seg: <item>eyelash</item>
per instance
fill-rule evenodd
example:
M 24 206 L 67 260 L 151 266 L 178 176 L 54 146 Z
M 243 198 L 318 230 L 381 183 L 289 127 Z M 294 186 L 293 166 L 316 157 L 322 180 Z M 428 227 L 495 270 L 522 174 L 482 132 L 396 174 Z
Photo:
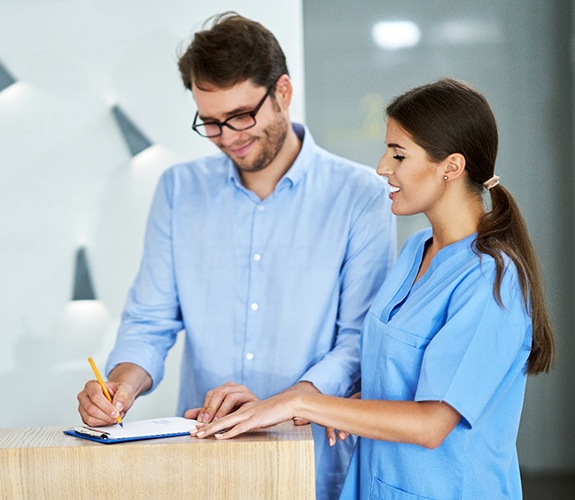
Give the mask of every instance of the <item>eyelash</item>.
M 395 159 L 399 161 L 401 161 L 405 159 L 405 157 L 401 155 L 396 155 L 392 157 L 394 158 L 392 159 Z

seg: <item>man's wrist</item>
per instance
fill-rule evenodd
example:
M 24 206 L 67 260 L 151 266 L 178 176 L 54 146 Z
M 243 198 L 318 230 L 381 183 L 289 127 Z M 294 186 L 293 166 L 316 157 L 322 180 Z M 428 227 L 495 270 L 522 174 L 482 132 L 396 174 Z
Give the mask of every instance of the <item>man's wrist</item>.
M 136 397 L 149 390 L 152 385 L 152 380 L 148 372 L 138 365 L 129 362 L 125 362 L 118 365 L 110 372 L 108 380 L 113 382 L 130 385 L 135 392 L 134 396 Z

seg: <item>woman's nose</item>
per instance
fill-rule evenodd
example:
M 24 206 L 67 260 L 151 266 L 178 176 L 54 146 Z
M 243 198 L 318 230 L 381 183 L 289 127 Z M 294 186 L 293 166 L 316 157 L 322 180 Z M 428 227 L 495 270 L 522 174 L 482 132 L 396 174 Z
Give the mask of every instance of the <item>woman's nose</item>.
M 378 165 L 376 169 L 377 174 L 381 176 L 387 176 L 392 172 L 390 172 L 388 167 L 388 163 L 386 159 L 386 155 L 384 154 L 379 161 Z

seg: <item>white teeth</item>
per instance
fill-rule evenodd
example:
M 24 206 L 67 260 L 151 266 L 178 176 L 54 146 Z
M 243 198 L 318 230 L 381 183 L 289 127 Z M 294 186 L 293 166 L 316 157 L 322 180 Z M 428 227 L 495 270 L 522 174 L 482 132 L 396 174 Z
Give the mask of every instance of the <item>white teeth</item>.
M 400 189 L 400 188 L 396 186 L 390 185 L 390 193 L 395 193 L 401 190 Z

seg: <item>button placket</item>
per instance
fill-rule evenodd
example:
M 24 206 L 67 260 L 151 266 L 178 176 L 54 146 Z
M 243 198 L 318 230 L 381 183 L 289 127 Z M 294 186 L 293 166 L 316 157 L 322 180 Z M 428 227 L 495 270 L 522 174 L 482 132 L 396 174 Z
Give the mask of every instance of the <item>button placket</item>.
M 266 208 L 263 203 L 257 203 L 254 208 L 252 224 L 249 259 L 248 267 L 249 271 L 248 281 L 249 285 L 247 296 L 248 304 L 248 311 L 243 350 L 243 361 L 244 367 L 243 372 L 245 377 L 252 370 L 256 354 L 253 349 L 257 345 L 262 319 L 260 310 L 262 297 L 262 271 L 261 264 L 263 257 L 261 251 L 263 242 L 265 241 L 265 222 L 267 218 L 265 216 Z

